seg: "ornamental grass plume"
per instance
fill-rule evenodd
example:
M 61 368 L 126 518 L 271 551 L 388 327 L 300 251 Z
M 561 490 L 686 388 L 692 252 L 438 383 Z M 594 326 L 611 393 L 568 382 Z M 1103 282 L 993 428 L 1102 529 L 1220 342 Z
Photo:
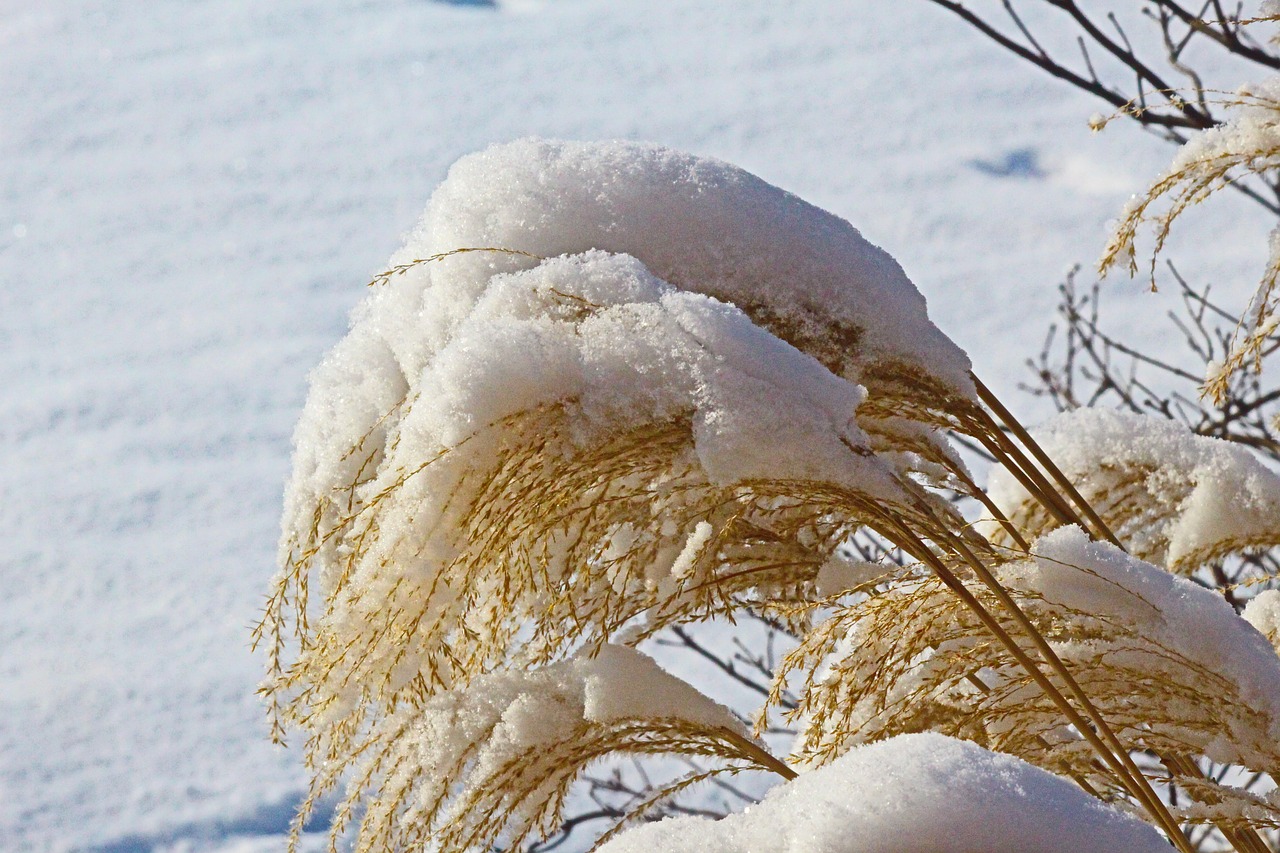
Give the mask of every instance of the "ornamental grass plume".
M 1220 595 L 1089 538 L 1078 528 L 1069 526 L 1038 539 L 1029 558 L 1003 564 L 996 572 L 1123 740 L 1165 756 L 1203 755 L 1222 765 L 1244 766 L 1273 774 L 1280 759 L 1280 661 L 1268 640 L 1238 616 Z M 823 766 L 857 744 L 922 730 L 938 731 L 1016 756 L 1074 780 L 1087 790 L 1111 796 L 1122 794 L 1080 735 L 1064 725 L 1059 710 L 1004 653 L 967 609 L 934 576 L 906 571 L 881 580 L 851 602 L 825 601 L 832 616 L 808 634 L 784 662 L 782 678 L 800 676 L 809 687 L 789 716 L 801 726 L 796 758 L 808 765 Z M 1194 787 L 1193 801 L 1178 816 L 1183 823 L 1223 822 L 1275 827 L 1280 815 L 1275 803 L 1213 780 L 1190 778 L 1180 763 L 1170 769 L 1181 785 Z
M 1150 254 L 1149 275 L 1154 288 L 1156 262 L 1179 216 L 1220 190 L 1250 175 L 1273 176 L 1280 165 L 1280 77 L 1242 88 L 1234 93 L 1210 93 L 1233 117 L 1221 125 L 1197 132 L 1178 152 L 1167 171 L 1154 180 L 1144 193 L 1126 206 L 1098 265 L 1104 275 L 1118 266 L 1134 276 L 1138 270 L 1136 255 L 1139 234 L 1148 224 L 1154 233 L 1154 244 Z M 1259 371 L 1266 351 L 1274 348 L 1280 302 L 1280 230 L 1273 230 L 1268 242 L 1268 258 L 1255 293 L 1238 322 L 1233 339 L 1224 358 L 1210 366 L 1202 392 L 1216 404 L 1223 404 L 1230 390 L 1232 374 L 1249 367 Z M 1138 113 L 1144 107 L 1132 103 L 1121 112 Z
M 801 639 L 774 688 L 799 690 L 805 730 L 795 759 L 822 765 L 868 739 L 931 728 L 975 740 L 1070 776 L 1087 792 L 1130 804 L 1182 851 L 1192 850 L 1178 821 L 1212 820 L 1240 851 L 1258 851 L 1255 827 L 1273 826 L 1273 814 L 1212 781 L 1187 783 L 1198 755 L 1270 772 L 1271 686 L 1280 683 L 1280 664 L 1255 667 L 1256 690 L 1234 675 L 1206 677 L 1237 648 L 1276 655 L 1254 628 L 1230 612 L 1224 649 L 1184 648 L 1178 631 L 1196 619 L 1174 608 L 1144 629 L 1128 623 L 1131 601 L 1090 610 L 1060 590 L 1106 599 L 1088 583 L 1047 582 L 1054 543 L 1071 534 L 1072 560 L 1128 597 L 1131 576 L 1157 585 L 1170 575 L 1119 551 L 1120 539 L 1045 451 L 970 371 L 967 356 L 928 320 L 923 299 L 895 262 L 846 223 L 734 167 L 652 146 L 521 141 L 460 160 L 433 198 L 425 219 L 355 314 L 350 332 L 317 369 L 298 430 L 277 574 L 256 639 L 268 648 L 267 695 L 279 735 L 299 730 L 314 783 L 296 829 L 319 797 L 347 778 L 333 837 L 360 813 L 357 848 L 505 849 L 554 830 L 571 780 L 591 761 L 613 752 L 716 756 L 727 773 L 754 766 L 791 779 L 796 773 L 692 687 L 671 680 L 630 648 L 666 627 L 751 610 L 787 624 Z M 871 531 L 914 561 L 833 597 L 828 587 L 841 573 L 839 547 L 858 531 Z M 949 430 L 977 439 L 1022 491 L 1003 506 L 979 488 L 950 443 Z M 1173 813 L 1134 758 L 1141 750 L 1159 750 L 1191 802 Z M 979 500 L 1000 531 L 988 540 L 954 507 L 955 494 Z M 1168 690 L 1131 691 L 1139 673 Z M 680 701 L 648 702 L 645 683 Z M 610 695 L 613 710 L 603 714 L 590 696 Z
M 1180 574 L 1191 575 L 1211 563 L 1236 554 L 1280 545 L 1280 477 L 1240 445 L 1194 434 L 1185 427 L 1166 418 L 1095 409 L 1081 409 L 1058 415 L 1035 432 L 1035 438 L 1135 556 Z M 1060 525 L 1006 470 L 996 470 L 988 484 L 992 502 L 1026 535 L 1038 537 Z M 998 526 L 993 525 L 992 540 L 1007 545 L 1013 544 Z

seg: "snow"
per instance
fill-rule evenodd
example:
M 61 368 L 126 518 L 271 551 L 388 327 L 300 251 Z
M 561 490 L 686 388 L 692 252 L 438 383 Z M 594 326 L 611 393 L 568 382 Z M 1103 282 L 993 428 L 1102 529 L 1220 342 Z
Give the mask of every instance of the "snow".
M 1280 591 L 1272 589 L 1262 591 L 1247 603 L 1241 615 L 1250 624 L 1269 639 L 1273 645 L 1280 649 Z
M 902 262 L 928 300 L 932 320 L 971 354 L 983 378 L 1008 400 L 1051 309 L 1059 272 L 1096 254 L 1107 218 L 1169 158 L 1159 142 L 1117 126 L 1094 138 L 1084 122 L 1096 104 L 1024 68 L 928 4 L 907 4 L 886 18 L 836 3 L 680 0 L 663 8 L 589 0 L 463 6 L 415 0 L 147 3 L 0 0 L 0 445 L 0 526 L 5 532 L 0 609 L 0 846 L 8 850 L 277 849 L 304 786 L 299 749 L 273 749 L 254 694 L 262 663 L 245 648 L 274 559 L 283 481 L 308 372 L 345 332 L 347 314 L 459 156 L 531 134 L 574 139 L 645 139 L 733 162 L 853 223 Z M 1238 303 L 1252 290 L 1264 238 L 1227 199 L 1206 213 L 1215 241 L 1176 255 L 1185 274 L 1242 281 Z M 1114 284 L 1115 312 L 1155 317 L 1168 303 Z M 1000 176 L 971 166 L 1029 148 L 1039 169 Z M 386 386 L 359 399 L 393 402 L 404 389 Z M 328 412 L 335 421 L 367 417 L 355 404 Z M 1162 332 L 1135 329 L 1150 344 Z
M 924 300 L 894 259 L 865 241 L 850 224 L 729 164 L 652 145 L 632 143 L 599 144 L 526 139 L 493 147 L 459 161 L 433 196 L 427 213 L 405 247 L 391 259 L 393 265 L 463 247 L 504 247 L 546 258 L 596 249 L 637 257 L 660 278 L 686 290 L 707 294 L 737 305 L 770 330 L 809 352 L 808 341 L 839 358 L 837 372 L 856 383 L 863 362 L 898 358 L 920 366 L 953 387 L 970 390 L 968 357 L 926 318 Z M 484 270 L 496 259 L 477 252 L 457 261 Z M 527 257 L 497 256 L 511 265 L 528 265 Z
M 1143 416 L 1100 409 L 1084 409 L 1058 415 L 1031 432 L 1036 440 L 1087 499 L 1095 505 L 1129 549 L 1145 559 L 1182 572 L 1191 572 L 1204 562 L 1228 553 L 1274 544 L 1280 536 L 1280 477 L 1245 449 L 1223 440 L 1195 435 L 1180 424 L 1158 416 Z M 1014 519 L 1029 508 L 1029 494 L 1006 470 L 998 469 L 992 474 L 989 492 L 1003 513 Z
M 854 749 L 835 761 L 773 790 L 762 803 L 718 821 L 682 816 L 631 829 L 600 848 L 603 853 L 768 853 L 803 850 L 807 853 L 970 853 L 977 850 L 998 850 L 1004 853 L 1163 853 L 1169 846 L 1152 828 L 1105 805 L 1064 780 L 1010 756 L 989 752 L 974 744 L 934 734 L 904 735 Z
M 1050 606 L 1123 626 L 1137 642 L 1118 641 L 1108 654 L 1109 662 L 1118 664 L 1129 656 L 1154 684 L 1195 681 L 1197 669 L 1223 680 L 1213 691 L 1222 697 L 1215 718 L 1219 724 L 1215 741 L 1203 745 L 1204 754 L 1218 761 L 1253 767 L 1271 767 L 1276 759 L 1276 743 L 1280 741 L 1280 659 L 1268 638 L 1247 618 L 1241 618 L 1220 594 L 1133 557 L 1110 544 L 1093 541 L 1077 526 L 1060 528 L 1040 538 L 1032 546 L 1033 560 L 1002 567 L 1001 579 L 1011 588 L 1042 597 Z M 1079 654 L 1086 661 L 1095 651 L 1086 643 L 1067 643 L 1060 654 L 1068 662 Z M 1141 652 L 1143 643 L 1153 643 L 1159 654 Z M 1154 729 L 1162 724 L 1151 720 Z

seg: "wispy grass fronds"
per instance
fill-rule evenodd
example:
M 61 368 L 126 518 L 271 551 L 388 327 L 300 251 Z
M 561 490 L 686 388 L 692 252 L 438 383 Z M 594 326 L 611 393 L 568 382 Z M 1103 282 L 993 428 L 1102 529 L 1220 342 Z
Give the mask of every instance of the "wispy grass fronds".
M 497 247 L 463 247 L 433 254 L 423 258 L 414 258 L 408 261 L 394 265 L 376 275 L 367 283 L 368 288 L 387 284 L 392 279 L 422 265 L 432 263 L 462 254 L 475 253 L 493 253 L 523 257 L 537 261 L 545 260 L 540 256 L 523 250 Z
M 1243 448 L 1225 441 L 1198 436 L 1176 423 L 1163 418 L 1097 410 L 1081 410 L 1060 415 L 1038 431 L 1040 440 L 1081 494 L 1136 556 L 1180 574 L 1190 574 L 1208 563 L 1233 554 L 1280 544 L 1280 478 Z M 1016 529 L 1035 538 L 1064 523 L 1035 499 L 1006 469 L 993 474 L 992 498 Z M 1009 543 L 1009 536 L 999 528 L 992 535 Z
M 474 189 L 512 216 L 491 217 L 462 190 L 432 205 L 440 233 L 504 231 L 453 251 L 413 253 L 384 273 L 348 338 L 316 373 L 287 500 L 281 566 L 255 639 L 268 647 L 267 694 L 278 728 L 301 731 L 314 785 L 296 827 L 317 799 L 347 780 L 334 838 L 358 820 L 358 849 L 508 849 L 553 832 L 571 782 L 589 763 L 609 754 L 679 754 L 793 776 L 729 715 L 628 648 L 667 627 L 733 614 L 748 606 L 799 636 L 773 692 L 796 687 L 801 759 L 822 765 L 857 743 L 925 729 L 947 732 L 1030 759 L 1145 814 L 1181 852 L 1192 849 L 1177 820 L 1214 819 L 1242 853 L 1256 853 L 1247 823 L 1274 818 L 1227 785 L 1191 774 L 1198 756 L 1270 773 L 1280 740 L 1280 657 L 1231 612 L 1222 618 L 1239 660 L 1185 640 L 1207 634 L 1192 617 L 1160 621 L 1182 605 L 1149 597 L 1169 576 L 1081 533 L 1154 556 L 1142 535 L 1169 505 L 1185 516 L 1192 497 L 1169 493 L 1158 511 L 1139 508 L 1137 484 L 1123 490 L 1122 510 L 1107 502 L 1117 484 L 1099 486 L 1049 453 L 968 369 L 966 357 L 927 320 L 919 296 L 897 267 L 847 226 L 735 171 L 719 185 L 704 178 L 723 169 L 657 151 L 521 143 L 495 155 L 538 192 L 510 198 L 510 180 Z M 839 597 L 838 549 L 861 530 L 898 549 L 910 563 L 875 577 L 859 574 Z M 1007 474 L 1016 501 L 983 492 L 948 438 L 951 431 L 976 441 Z M 537 222 L 561 222 L 566 234 L 505 234 L 506 223 L 526 222 L 522 205 L 539 205 Z M 999 527 L 989 540 L 957 509 L 956 496 L 978 500 Z M 1155 788 L 1172 777 L 1198 798 L 1175 816 Z M 778 229 L 762 227 L 763 209 L 790 230 L 786 258 L 773 257 Z M 668 216 L 680 216 L 701 242 L 672 245 Z M 1173 757 L 1146 775 L 1133 757 L 1146 751 Z M 803 268 L 812 290 L 774 292 Z M 611 252 L 576 245 L 593 234 L 617 243 Z M 642 211 L 633 216 L 610 200 L 615 192 Z M 554 177 L 573 207 L 544 190 Z M 605 168 L 622 155 L 645 169 Z M 608 212 L 607 229 L 578 208 Z M 531 177 L 521 151 L 547 168 Z M 1272 679 L 1236 677 L 1244 664 Z
M 1137 246 L 1139 233 L 1148 226 L 1153 234 L 1148 273 L 1154 289 L 1156 264 L 1177 219 L 1189 209 L 1247 175 L 1270 175 L 1280 166 L 1280 89 L 1275 81 L 1244 88 L 1222 99 L 1232 117 L 1225 125 L 1201 131 L 1180 149 L 1169 169 L 1125 208 L 1098 265 L 1103 275 L 1119 266 L 1132 276 L 1138 273 Z M 1230 348 L 1224 359 L 1210 369 L 1202 392 L 1220 406 L 1229 390 L 1231 375 L 1249 366 L 1260 370 L 1263 352 L 1275 337 L 1280 296 L 1280 236 L 1271 234 L 1268 259 L 1251 303 L 1241 316 Z
M 307 806 L 347 775 L 347 790 L 331 830 L 335 843 L 364 807 L 354 831 L 355 850 L 443 849 L 447 850 L 518 849 L 530 835 L 552 835 L 572 783 L 591 762 L 610 755 L 682 755 L 716 760 L 721 766 L 694 779 L 678 779 L 662 791 L 670 795 L 714 775 L 754 768 L 792 778 L 795 774 L 753 742 L 730 712 L 661 670 L 642 654 L 617 646 L 605 646 L 597 657 L 580 656 L 545 668 L 481 676 L 466 688 L 443 692 L 422 703 L 404 706 L 381 718 L 364 736 L 356 749 L 319 769 Z M 638 689 L 647 693 L 639 704 L 628 693 Z M 306 817 L 305 808 L 294 824 L 297 829 Z
M 1123 556 L 1096 544 L 1079 551 L 1084 539 L 1078 532 L 1040 546 L 1036 560 L 1008 562 L 996 570 L 999 578 L 1123 741 L 1161 755 L 1205 755 L 1271 773 L 1280 755 L 1269 735 L 1280 719 L 1280 670 L 1270 649 L 1262 650 L 1229 608 L 1210 593 L 1181 581 L 1159 594 L 1160 571 Z M 826 764 L 856 744 L 915 731 L 938 731 L 1016 755 L 1114 797 L 1128 787 L 1081 738 L 1080 730 L 1064 725 L 1060 708 L 994 640 L 984 624 L 940 580 L 915 570 L 895 578 L 860 599 L 834 609 L 787 658 L 777 686 L 796 679 L 810 685 L 790 717 L 802 727 L 796 760 L 809 764 Z M 1206 808 L 1229 802 L 1258 810 L 1257 798 L 1245 791 L 1200 780 L 1186 790 Z M 974 593 L 1013 635 L 1020 629 L 989 593 L 979 588 Z M 1196 601 L 1180 613 L 1164 600 L 1170 593 Z M 1057 671 L 1045 670 L 1061 692 L 1070 691 Z M 1259 682 L 1271 684 L 1269 699 L 1260 697 L 1253 686 Z M 1055 558 L 1074 552 L 1074 563 Z M 1079 559 L 1094 549 L 1092 564 Z

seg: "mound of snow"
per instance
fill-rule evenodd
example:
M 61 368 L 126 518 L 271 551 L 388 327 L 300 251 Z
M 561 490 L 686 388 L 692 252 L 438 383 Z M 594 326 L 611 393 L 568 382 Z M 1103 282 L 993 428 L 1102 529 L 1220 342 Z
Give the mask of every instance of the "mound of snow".
M 925 300 L 891 256 L 866 241 L 852 225 L 730 164 L 653 145 L 627 142 L 569 142 L 526 139 L 493 147 L 458 161 L 434 195 L 423 221 L 392 263 L 398 264 L 460 248 L 497 246 L 545 258 L 597 249 L 637 257 L 658 277 L 685 290 L 703 293 L 737 305 L 772 332 L 814 355 L 817 348 L 832 368 L 856 383 L 861 364 L 873 359 L 902 359 L 970 394 L 968 356 L 927 319 Z M 450 275 L 482 283 L 497 268 L 529 267 L 535 261 L 517 254 L 498 257 L 472 254 L 450 261 L 460 269 Z
M 938 853 L 993 851 L 1008 853 L 1167 853 L 1169 845 L 1154 829 L 1101 803 L 1070 783 L 1018 759 L 985 750 L 974 744 L 930 733 L 901 736 L 859 748 L 774 790 L 757 806 L 718 821 L 682 816 L 631 829 L 602 847 L 601 853 Z

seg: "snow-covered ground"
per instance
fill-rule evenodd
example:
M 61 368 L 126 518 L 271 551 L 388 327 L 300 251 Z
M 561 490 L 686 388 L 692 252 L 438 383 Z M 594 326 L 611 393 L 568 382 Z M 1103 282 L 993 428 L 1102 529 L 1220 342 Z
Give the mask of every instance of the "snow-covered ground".
M 1097 255 L 1106 222 L 1168 156 L 1160 142 L 1122 127 L 1094 137 L 1085 126 L 1095 104 L 1020 65 L 923 0 L 902 4 L 696 0 L 629 4 L 593 0 L 434 3 L 427 0 L 134 2 L 0 1 L 0 623 L 0 849 L 13 850 L 275 849 L 304 783 L 297 752 L 272 748 L 254 690 L 261 668 L 246 644 L 273 566 L 281 490 L 307 372 L 345 329 L 346 313 L 410 227 L 452 160 L 491 142 L 525 136 L 646 139 L 726 159 L 845 217 L 898 258 L 929 299 L 935 322 L 970 351 L 979 371 L 1009 398 L 1051 315 L 1055 285 L 1068 265 Z M 1230 200 L 1206 214 L 1216 244 L 1185 249 L 1177 260 L 1245 294 L 1264 245 Z M 1142 338 L 1167 304 L 1119 281 L 1114 298 Z

